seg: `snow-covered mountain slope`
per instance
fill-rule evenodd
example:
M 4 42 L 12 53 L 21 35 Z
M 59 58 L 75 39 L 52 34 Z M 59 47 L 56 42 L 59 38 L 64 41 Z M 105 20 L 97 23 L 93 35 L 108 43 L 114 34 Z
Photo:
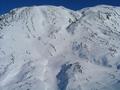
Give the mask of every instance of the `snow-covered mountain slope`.
M 110 6 L 103 5 L 95 7 L 87 8 L 78 11 L 74 11 L 64 8 L 65 7 L 45 6 L 23 7 L 24 8 L 15 9 L 4 15 L 0 16 L 0 90 L 120 90 L 120 8 Z

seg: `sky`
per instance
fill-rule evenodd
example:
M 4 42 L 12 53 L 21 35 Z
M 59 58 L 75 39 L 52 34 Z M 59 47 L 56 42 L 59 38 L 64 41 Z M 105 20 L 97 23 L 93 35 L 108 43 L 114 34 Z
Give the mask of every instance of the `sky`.
M 67 8 L 75 10 L 79 10 L 86 7 L 94 6 L 103 4 L 107 5 L 120 6 L 120 0 L 0 0 L 0 14 L 3 14 L 8 12 L 12 9 L 25 6 L 29 6 L 40 5 L 47 5 L 62 6 L 67 7 Z

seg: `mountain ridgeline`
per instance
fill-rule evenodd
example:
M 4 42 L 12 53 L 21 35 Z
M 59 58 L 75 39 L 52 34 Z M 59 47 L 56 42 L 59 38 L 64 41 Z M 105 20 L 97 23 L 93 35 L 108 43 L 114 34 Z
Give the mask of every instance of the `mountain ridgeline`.
M 81 10 L 75 11 L 63 7 L 49 6 L 38 6 L 18 8 L 10 11 L 10 12 L 0 16 L 0 90 L 119 90 L 120 88 L 120 7 L 116 7 L 104 5 L 100 5 L 98 6 L 85 8 Z

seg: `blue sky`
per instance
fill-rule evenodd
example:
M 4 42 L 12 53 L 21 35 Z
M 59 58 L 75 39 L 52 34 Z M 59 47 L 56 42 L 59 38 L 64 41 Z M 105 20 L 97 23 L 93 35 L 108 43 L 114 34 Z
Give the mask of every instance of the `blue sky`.
M 109 5 L 120 6 L 120 0 L 0 0 L 0 14 L 1 14 L 5 13 L 14 8 L 26 6 L 41 5 L 51 5 L 60 6 L 64 6 L 71 9 L 76 10 L 86 7 L 93 6 L 101 4 L 105 4 Z

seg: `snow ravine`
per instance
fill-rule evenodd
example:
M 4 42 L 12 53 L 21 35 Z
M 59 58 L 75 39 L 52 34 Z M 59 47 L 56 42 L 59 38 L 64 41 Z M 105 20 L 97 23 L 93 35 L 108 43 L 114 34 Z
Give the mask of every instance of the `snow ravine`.
M 87 8 L 81 10 L 75 11 L 70 10 L 63 7 L 47 6 L 41 6 L 25 7 L 12 10 L 8 13 L 0 16 L 0 90 L 120 90 L 120 7 L 116 7 L 103 5 Z

